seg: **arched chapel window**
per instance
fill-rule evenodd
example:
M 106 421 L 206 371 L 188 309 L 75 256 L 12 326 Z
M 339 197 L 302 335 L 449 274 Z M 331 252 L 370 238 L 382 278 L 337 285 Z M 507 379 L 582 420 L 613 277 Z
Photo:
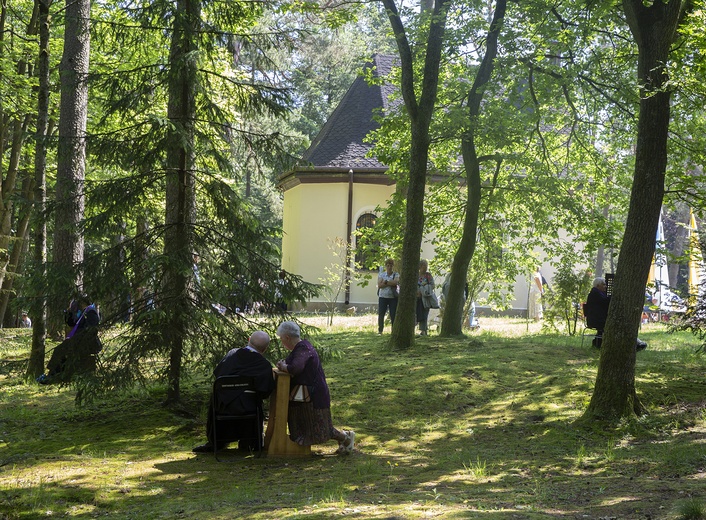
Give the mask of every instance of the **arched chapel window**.
M 369 265 L 371 261 L 370 259 L 374 256 L 375 251 L 379 246 L 379 240 L 373 243 L 363 244 L 364 239 L 361 235 L 360 232 L 367 228 L 374 228 L 377 218 L 376 214 L 370 213 L 363 213 L 358 219 L 356 223 L 356 242 L 355 263 L 357 268 L 364 270 L 375 270 L 376 266 Z

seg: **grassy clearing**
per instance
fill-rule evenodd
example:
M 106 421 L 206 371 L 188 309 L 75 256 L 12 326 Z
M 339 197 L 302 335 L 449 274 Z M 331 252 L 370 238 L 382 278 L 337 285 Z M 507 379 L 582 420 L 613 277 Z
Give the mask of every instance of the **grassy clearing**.
M 401 519 L 427 518 L 536 519 L 542 518 L 703 519 L 706 500 L 706 386 L 704 356 L 695 353 L 696 342 L 686 334 L 667 334 L 660 324 L 645 326 L 641 334 L 650 347 L 637 355 L 638 392 L 651 414 L 610 431 L 577 429 L 573 424 L 590 400 L 599 354 L 577 338 L 543 335 L 536 325 L 509 319 L 483 319 L 481 330 L 460 339 L 421 338 L 414 349 L 404 353 L 388 351 L 385 336 L 377 337 L 375 316 L 336 318 L 337 325 L 313 338 L 314 344 L 337 348 L 344 355 L 324 363 L 333 398 L 334 424 L 357 431 L 358 450 L 349 457 L 334 457 L 335 443 L 316 447 L 316 456 L 306 460 L 239 459 L 231 463 L 218 463 L 209 455 L 194 456 L 189 449 L 203 441 L 208 381 L 195 381 L 184 389 L 184 407 L 177 413 L 162 408 L 162 387 L 121 395 L 77 409 L 70 389 L 24 383 L 19 376 L 29 349 L 29 331 L 0 330 L 0 519 L 23 519 L 53 517 L 93 518 L 320 519 L 335 517 Z

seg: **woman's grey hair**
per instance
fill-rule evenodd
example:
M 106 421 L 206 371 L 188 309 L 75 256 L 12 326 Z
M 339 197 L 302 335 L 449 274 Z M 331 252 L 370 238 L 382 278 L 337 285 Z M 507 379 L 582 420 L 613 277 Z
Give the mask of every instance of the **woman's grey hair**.
M 594 288 L 601 284 L 605 284 L 606 282 L 604 278 L 602 277 L 596 277 L 593 282 L 593 286 Z
M 301 331 L 299 325 L 292 321 L 284 321 L 278 326 L 277 331 L 277 335 L 281 337 L 281 336 L 285 335 L 296 338 L 300 338 Z

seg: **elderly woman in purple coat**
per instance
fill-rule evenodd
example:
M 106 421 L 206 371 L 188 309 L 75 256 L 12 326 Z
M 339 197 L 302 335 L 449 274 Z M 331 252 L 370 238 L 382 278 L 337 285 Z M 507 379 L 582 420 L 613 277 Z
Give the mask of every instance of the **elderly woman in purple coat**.
M 300 338 L 300 327 L 292 321 L 284 321 L 278 327 L 277 334 L 282 344 L 290 353 L 285 360 L 277 362 L 277 369 L 291 374 L 291 386 L 306 385 L 310 395 L 310 402 L 289 401 L 288 423 L 291 439 L 299 445 L 310 445 L 324 443 L 334 438 L 339 443 L 338 454 L 348 454 L 353 451 L 355 435 L 354 431 L 344 431 L 336 429 L 333 425 L 330 410 L 330 394 L 318 353 L 308 341 Z

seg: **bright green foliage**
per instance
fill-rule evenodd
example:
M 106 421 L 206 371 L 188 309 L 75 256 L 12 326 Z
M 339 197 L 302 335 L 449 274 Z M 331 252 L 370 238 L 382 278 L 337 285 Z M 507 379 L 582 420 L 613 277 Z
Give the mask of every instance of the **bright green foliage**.
M 592 277 L 590 270 L 576 271 L 573 263 L 559 264 L 551 285 L 545 292 L 542 298 L 542 303 L 544 307 L 544 318 L 543 325 L 552 331 L 564 331 L 571 336 L 575 335 L 579 330 L 582 314 L 581 304 L 585 301 L 591 287 Z
M 631 178 L 632 159 L 629 153 L 637 99 L 633 89 L 634 50 L 623 36 L 625 29 L 615 11 L 590 11 L 568 4 L 552 9 L 539 2 L 510 7 L 501 33 L 499 54 L 491 82 L 485 87 L 480 117 L 469 122 L 464 101 L 482 55 L 482 36 L 487 25 L 487 6 L 483 4 L 455 4 L 448 35 L 437 109 L 433 120 L 429 175 L 433 181 L 425 204 L 427 233 L 433 236 L 438 252 L 434 272 L 448 271 L 466 213 L 464 176 L 460 156 L 460 137 L 473 127 L 478 155 L 481 159 L 481 220 L 479 224 L 477 249 L 469 270 L 484 272 L 489 302 L 502 308 L 514 278 L 530 271 L 538 255 L 569 265 L 587 265 L 601 245 L 617 250 Z M 409 154 L 405 114 L 384 119 L 382 129 L 375 134 L 376 155 L 391 166 L 391 175 L 404 187 L 406 158 Z M 401 228 L 405 192 L 395 197 L 381 219 L 379 232 L 394 251 L 395 235 Z
M 703 166 L 706 161 L 706 148 L 704 126 L 706 122 L 706 90 L 704 82 L 706 75 L 706 62 L 703 57 L 703 50 L 706 46 L 706 36 L 703 30 L 706 19 L 706 12 L 703 1 L 697 1 L 694 8 L 686 17 L 685 23 L 680 26 L 679 45 L 674 46 L 669 65 L 669 86 L 672 90 L 669 154 L 670 158 L 667 174 L 666 199 L 668 203 L 684 200 L 693 208 L 700 218 L 704 217 L 704 188 Z
M 21 292 L 25 283 L 24 272 L 33 270 L 24 257 L 30 229 L 28 225 L 30 201 L 33 187 L 32 182 L 35 123 L 37 109 L 36 90 L 38 86 L 36 75 L 36 57 L 38 46 L 38 11 L 31 1 L 18 0 L 10 5 L 6 2 L 2 3 L 0 17 L 0 228 L 0 316 L 4 326 L 13 327 L 21 305 L 28 308 L 29 301 L 14 301 L 17 291 Z M 61 31 L 57 31 L 57 37 L 50 40 L 49 47 L 58 54 L 49 57 L 52 80 L 58 85 L 57 63 L 61 48 Z M 61 20 L 61 10 L 54 5 L 50 14 Z M 58 110 L 55 106 L 50 109 L 50 117 L 55 118 Z M 48 159 L 52 165 L 53 153 Z

